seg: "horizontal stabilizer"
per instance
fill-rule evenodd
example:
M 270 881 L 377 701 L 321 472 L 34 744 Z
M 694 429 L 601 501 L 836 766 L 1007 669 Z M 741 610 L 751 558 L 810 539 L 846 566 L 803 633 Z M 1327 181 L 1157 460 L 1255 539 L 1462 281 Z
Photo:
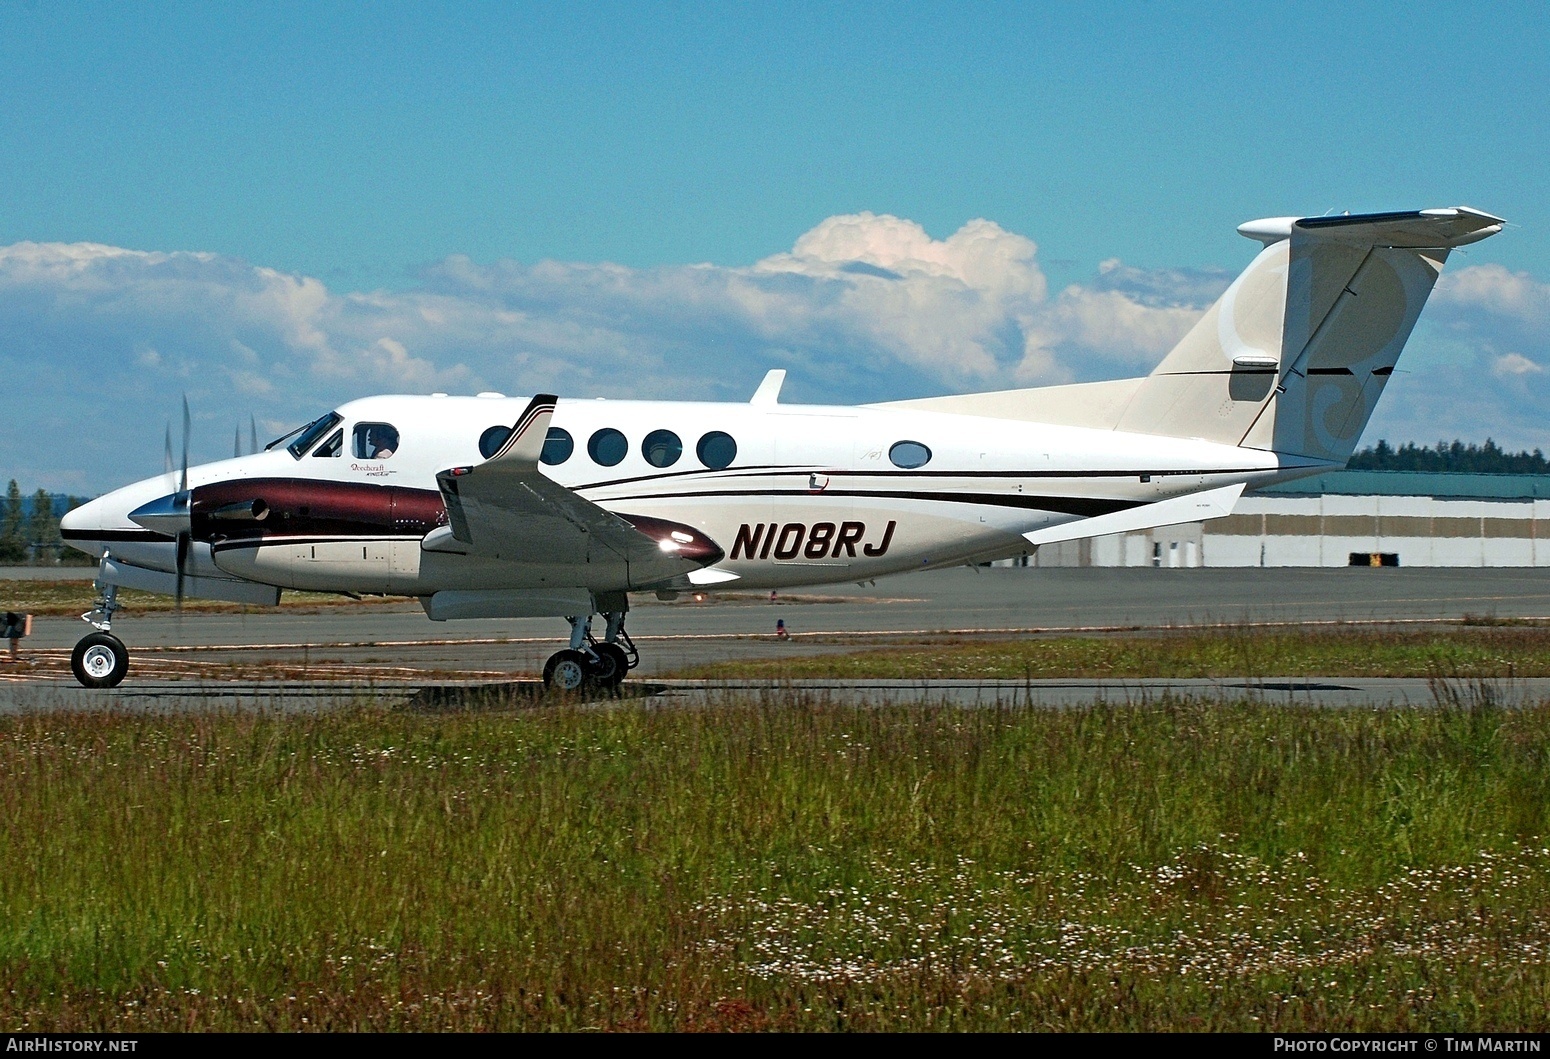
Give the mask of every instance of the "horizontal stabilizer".
M 1245 487 L 1242 483 L 1173 498 L 1029 532 L 1023 535 L 1031 544 L 1040 545 L 1116 533 L 1134 532 L 1155 527 L 1194 522 L 1229 515 Z
M 1239 226 L 1239 233 L 1268 245 L 1295 235 L 1332 241 L 1343 241 L 1366 246 L 1415 249 L 1447 249 L 1476 242 L 1502 231 L 1505 220 L 1467 206 L 1434 209 L 1306 218 L 1281 217 L 1251 221 Z

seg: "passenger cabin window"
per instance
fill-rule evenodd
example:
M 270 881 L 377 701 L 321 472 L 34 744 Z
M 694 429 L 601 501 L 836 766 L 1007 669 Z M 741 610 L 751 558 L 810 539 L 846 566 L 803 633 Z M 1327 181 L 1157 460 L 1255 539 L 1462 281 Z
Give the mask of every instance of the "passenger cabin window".
M 683 447 L 681 439 L 672 430 L 658 429 L 647 434 L 642 443 L 642 453 L 648 463 L 655 467 L 662 468 L 668 467 L 677 462 L 681 455 Z
M 540 456 L 540 461 L 547 465 L 555 465 L 562 464 L 569 459 L 574 450 L 574 441 L 570 433 L 563 428 L 550 426 Z
M 332 412 L 293 432 L 300 434 L 287 448 L 295 458 L 299 459 L 323 436 L 341 422 L 342 417 L 337 412 Z M 282 438 L 270 444 L 270 448 L 283 442 L 286 438 Z
M 392 457 L 399 447 L 399 433 L 393 425 L 382 423 L 360 423 L 355 426 L 352 435 L 352 453 L 356 459 L 382 460 Z
M 931 458 L 932 454 L 930 449 L 922 443 L 907 440 L 898 442 L 891 446 L 889 452 L 889 458 L 894 465 L 902 469 L 914 469 L 925 465 Z
M 709 469 L 718 470 L 727 468 L 736 459 L 737 447 L 735 440 L 728 434 L 718 431 L 711 431 L 702 436 L 696 447 L 696 453 L 701 463 Z
M 487 460 L 493 458 L 505 443 L 512 433 L 512 428 L 504 425 L 496 425 L 488 428 L 481 434 L 478 444 L 479 453 Z
M 339 430 L 332 435 L 313 452 L 313 457 L 337 457 L 342 454 L 343 442 L 343 431 Z
M 602 466 L 614 466 L 621 462 L 628 453 L 628 441 L 619 430 L 612 428 L 603 428 L 593 434 L 588 443 L 588 453 L 594 462 Z
M 564 428 L 549 427 L 539 460 L 546 465 L 563 464 L 574 452 L 574 439 Z M 480 437 L 479 450 L 484 459 L 492 459 L 506 443 L 512 432 L 512 428 L 502 425 L 487 428 Z

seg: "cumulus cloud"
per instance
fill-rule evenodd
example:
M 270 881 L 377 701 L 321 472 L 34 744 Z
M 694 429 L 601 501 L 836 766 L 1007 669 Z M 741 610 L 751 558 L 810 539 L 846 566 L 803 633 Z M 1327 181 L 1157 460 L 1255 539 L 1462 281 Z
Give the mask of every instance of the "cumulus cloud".
M 1477 441 L 1490 436 L 1508 448 L 1547 448 L 1545 422 L 1550 400 L 1550 375 L 1543 366 L 1550 360 L 1550 286 L 1528 274 L 1487 263 L 1444 271 L 1386 394 L 1364 436 L 1368 443 L 1380 438 L 1427 441 L 1458 438 Z
M 1521 376 L 1544 373 L 1545 369 L 1541 365 L 1518 353 L 1507 353 L 1495 358 L 1492 367 L 1493 372 L 1500 376 Z
M 1477 311 L 1530 326 L 1542 326 L 1550 321 L 1550 284 L 1539 282 L 1525 272 L 1512 272 L 1496 263 L 1463 267 L 1455 271 L 1444 272 L 1438 283 L 1434 297 L 1439 306 L 1452 310 Z
M 160 466 L 161 426 L 186 391 L 196 414 L 196 455 L 220 456 L 232 426 L 252 414 L 274 435 L 332 405 L 369 392 L 503 392 L 744 400 L 768 367 L 789 368 L 788 399 L 827 402 L 875 401 L 935 393 L 1119 377 L 1149 371 L 1230 281 L 1236 270 L 1140 269 L 1109 259 L 1089 281 L 1051 292 L 1034 240 L 978 219 L 939 239 L 908 219 L 863 212 L 827 219 L 796 239 L 791 250 L 739 268 L 706 264 L 637 269 L 606 263 L 479 263 L 456 255 L 427 268 L 408 291 L 335 291 L 318 281 L 210 253 L 141 251 L 91 244 L 22 243 L 0 248 L 1 473 L 60 489 L 99 490 Z M 1448 274 L 1417 342 L 1432 349 L 1424 371 L 1392 385 L 1440 423 L 1460 367 L 1496 379 L 1495 418 L 1537 405 L 1550 318 L 1548 288 L 1531 277 L 1484 264 Z M 1462 412 L 1481 428 L 1459 433 L 1512 438 L 1481 406 Z

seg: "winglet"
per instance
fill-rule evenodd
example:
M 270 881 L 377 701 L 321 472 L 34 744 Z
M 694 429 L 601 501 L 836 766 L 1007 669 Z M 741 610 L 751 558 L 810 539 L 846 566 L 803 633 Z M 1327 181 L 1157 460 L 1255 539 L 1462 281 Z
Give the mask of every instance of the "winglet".
M 546 440 L 550 421 L 558 400 L 557 395 L 539 394 L 534 396 L 514 425 L 510 435 L 502 446 L 491 458 L 491 462 L 508 460 L 536 464 L 539 458 Z
M 786 369 L 771 369 L 766 375 L 749 402 L 752 406 L 772 406 L 778 403 L 779 396 L 785 379 Z

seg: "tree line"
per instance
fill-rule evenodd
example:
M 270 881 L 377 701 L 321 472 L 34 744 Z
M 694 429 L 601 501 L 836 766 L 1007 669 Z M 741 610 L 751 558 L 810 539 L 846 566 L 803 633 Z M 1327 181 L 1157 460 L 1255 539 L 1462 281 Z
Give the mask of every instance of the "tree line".
M 1450 443 L 1441 440 L 1434 446 L 1419 446 L 1411 442 L 1395 448 L 1384 439 L 1354 454 L 1347 466 L 1354 470 L 1408 471 L 1443 473 L 1550 474 L 1550 462 L 1541 450 L 1508 452 L 1488 438 L 1482 445 L 1455 440 Z
M 50 494 L 41 488 L 29 498 L 25 498 L 16 480 L 12 479 L 8 485 L 3 504 L 0 508 L 0 564 L 56 565 L 61 563 L 73 565 L 96 565 L 93 558 L 65 545 L 60 537 L 59 522 L 64 513 L 84 503 L 86 498 Z

